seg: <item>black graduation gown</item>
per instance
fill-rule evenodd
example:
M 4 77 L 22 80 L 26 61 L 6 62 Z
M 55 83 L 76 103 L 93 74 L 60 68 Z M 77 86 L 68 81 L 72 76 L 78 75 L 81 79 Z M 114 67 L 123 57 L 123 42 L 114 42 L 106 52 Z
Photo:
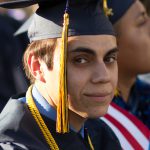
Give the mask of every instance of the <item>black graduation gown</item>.
M 38 126 L 28 108 L 27 105 L 22 102 L 17 100 L 18 99 L 10 99 L 9 101 L 2 112 L 0 116 L 0 150 L 49 150 L 49 147 L 44 138 L 41 131 Z M 121 149 L 120 144 L 118 140 L 112 131 L 105 123 L 98 119 L 98 120 L 94 119 L 90 119 L 84 124 L 87 129 L 90 136 L 95 149 L 96 150 L 119 150 Z M 49 129 L 58 145 L 60 150 L 90 150 L 89 144 L 77 133 L 73 131 L 71 131 L 67 134 L 59 134 L 55 132 L 55 121 L 52 120 L 43 116 L 42 116 Z

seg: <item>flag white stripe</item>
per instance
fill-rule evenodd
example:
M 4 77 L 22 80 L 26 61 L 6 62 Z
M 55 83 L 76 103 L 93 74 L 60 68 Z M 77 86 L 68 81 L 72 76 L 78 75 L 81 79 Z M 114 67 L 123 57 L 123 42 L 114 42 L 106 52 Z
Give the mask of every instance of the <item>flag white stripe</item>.
M 134 123 L 123 114 L 115 108 L 114 107 L 110 105 L 108 110 L 108 114 L 112 116 L 125 128 L 133 135 L 135 135 L 134 137 L 144 150 L 147 149 L 148 149 L 148 148 L 149 141 L 148 140 L 143 134 L 135 125 Z
M 113 125 L 107 118 L 102 117 L 99 119 L 101 119 L 105 122 L 111 127 L 115 134 L 118 138 L 120 142 L 121 146 L 124 150 L 134 150 L 134 149 L 131 144 L 127 141 L 126 137 L 119 131 L 121 130 L 117 130 L 119 129 Z

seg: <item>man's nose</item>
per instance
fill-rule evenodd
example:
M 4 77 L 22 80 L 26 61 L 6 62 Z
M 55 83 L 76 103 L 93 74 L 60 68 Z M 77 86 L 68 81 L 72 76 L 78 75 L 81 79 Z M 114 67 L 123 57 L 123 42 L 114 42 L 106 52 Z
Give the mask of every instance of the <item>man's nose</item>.
M 98 63 L 93 69 L 92 78 L 92 82 L 95 83 L 95 84 L 100 82 L 101 83 L 105 83 L 110 81 L 110 73 L 104 62 L 100 63 Z

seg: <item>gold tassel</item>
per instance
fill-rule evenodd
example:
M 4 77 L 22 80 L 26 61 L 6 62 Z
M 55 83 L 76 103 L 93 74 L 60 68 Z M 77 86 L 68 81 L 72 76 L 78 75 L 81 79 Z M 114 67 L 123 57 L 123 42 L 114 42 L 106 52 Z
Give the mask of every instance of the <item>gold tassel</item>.
M 62 35 L 62 44 L 60 58 L 60 73 L 59 78 L 60 76 L 59 91 L 59 102 L 57 108 L 57 116 L 56 131 L 59 133 L 65 133 L 69 132 L 68 114 L 68 107 L 67 86 L 66 67 L 67 53 L 68 31 L 69 20 L 69 16 L 68 13 L 65 13 L 64 16 L 64 21 Z
M 103 6 L 104 12 L 106 16 L 112 16 L 113 14 L 112 9 L 110 8 L 108 8 L 107 4 L 107 0 L 103 0 Z
M 115 93 L 114 96 L 118 97 L 119 95 L 119 90 L 117 89 L 115 89 Z

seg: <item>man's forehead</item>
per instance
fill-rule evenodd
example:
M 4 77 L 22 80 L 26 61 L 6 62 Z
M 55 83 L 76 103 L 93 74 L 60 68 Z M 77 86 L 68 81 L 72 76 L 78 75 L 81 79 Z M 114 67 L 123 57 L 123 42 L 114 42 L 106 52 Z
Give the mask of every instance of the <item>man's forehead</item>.
M 93 35 L 95 36 L 90 35 L 88 36 L 79 36 L 69 37 L 68 40 L 68 49 L 71 50 L 75 50 L 77 48 L 85 48 L 85 49 L 87 48 L 92 50 L 97 49 L 101 49 L 99 48 L 104 49 L 102 48 L 110 49 L 114 47 L 116 47 L 116 38 L 114 36 L 108 35 Z
M 83 44 L 85 41 L 85 43 L 89 40 L 91 40 L 96 41 L 94 40 L 98 41 L 102 41 L 100 42 L 107 40 L 108 39 L 112 39 L 110 38 L 115 39 L 116 39 L 116 37 L 112 35 L 100 34 L 102 35 L 84 35 L 76 36 L 68 37 L 68 41 L 69 43 L 76 42 L 81 42 L 81 40 Z M 61 38 L 58 39 L 61 40 Z

